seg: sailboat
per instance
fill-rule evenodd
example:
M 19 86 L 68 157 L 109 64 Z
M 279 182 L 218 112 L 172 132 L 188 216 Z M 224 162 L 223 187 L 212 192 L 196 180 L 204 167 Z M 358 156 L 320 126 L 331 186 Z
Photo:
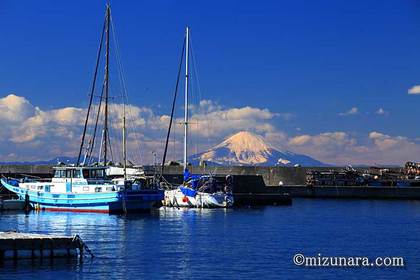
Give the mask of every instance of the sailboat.
M 185 38 L 183 50 L 185 50 L 185 85 L 184 96 L 184 119 L 183 123 L 184 127 L 183 158 L 183 184 L 179 186 L 165 190 L 165 197 L 163 203 L 165 206 L 174 207 L 209 208 L 223 208 L 232 207 L 234 202 L 232 191 L 232 178 L 228 176 L 224 185 L 219 184 L 214 176 L 208 175 L 194 175 L 189 172 L 187 159 L 189 114 L 188 116 L 189 82 L 189 60 L 190 32 L 189 27 L 187 27 L 185 33 Z M 182 54 L 176 89 L 173 103 L 171 116 L 166 143 L 164 157 L 162 163 L 162 175 L 164 167 L 168 142 L 173 115 L 180 73 L 183 58 Z
M 123 178 L 111 179 L 107 174 L 110 168 L 108 154 L 109 147 L 108 114 L 109 88 L 109 54 L 111 14 L 111 7 L 107 4 L 104 24 L 101 37 L 92 87 L 77 163 L 73 165 L 59 165 L 54 168 L 54 177 L 47 181 L 27 179 L 2 178 L 1 182 L 4 187 L 18 196 L 20 200 L 28 201 L 32 208 L 56 211 L 66 211 L 112 213 L 116 213 L 149 210 L 156 204 L 160 204 L 164 196 L 164 192 L 149 178 L 128 178 L 127 171 L 125 117 L 125 104 L 123 110 L 123 126 L 122 139 L 124 166 Z M 93 109 L 92 102 L 95 91 L 95 86 L 102 49 L 105 34 L 105 74 L 100 101 L 97 111 L 94 133 L 86 147 L 87 128 L 91 112 Z M 103 106 L 104 121 L 100 146 L 98 163 L 89 164 L 93 159 L 92 154 L 99 117 Z M 84 150 L 86 151 L 84 157 L 81 156 Z

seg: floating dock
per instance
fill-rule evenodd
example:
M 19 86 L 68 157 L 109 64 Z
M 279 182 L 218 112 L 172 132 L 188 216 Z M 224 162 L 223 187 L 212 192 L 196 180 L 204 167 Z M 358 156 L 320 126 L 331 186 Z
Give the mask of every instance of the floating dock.
M 70 258 L 79 258 L 82 262 L 85 251 L 93 257 L 93 255 L 89 249 L 78 235 L 72 236 L 62 236 L 42 234 L 25 233 L 9 231 L 10 232 L 0 232 L 0 262 L 10 259 L 16 261 L 19 259 L 52 258 L 61 258 L 65 257 Z

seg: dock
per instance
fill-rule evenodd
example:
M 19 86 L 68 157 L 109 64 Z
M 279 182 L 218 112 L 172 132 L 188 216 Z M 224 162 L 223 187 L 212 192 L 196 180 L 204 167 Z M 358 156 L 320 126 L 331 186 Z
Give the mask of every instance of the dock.
M 19 259 L 51 258 L 49 259 L 58 258 L 78 258 L 81 262 L 85 253 L 89 253 L 92 258 L 94 256 L 86 245 L 78 235 L 72 236 L 64 236 L 43 234 L 25 233 L 9 231 L 7 232 L 0 232 L 0 262 L 10 259 L 16 261 Z
M 292 205 L 292 196 L 286 192 L 281 193 L 234 193 L 235 206 L 250 206 L 279 205 Z
M 345 167 L 288 167 L 274 166 L 270 167 L 260 166 L 210 166 L 204 167 L 196 166 L 192 166 L 188 168 L 192 174 L 210 174 L 222 180 L 229 174 L 233 176 L 234 183 L 233 192 L 235 204 L 240 205 L 250 205 L 254 204 L 263 205 L 290 205 L 293 198 L 334 198 L 381 199 L 391 199 L 420 200 L 420 187 L 375 186 L 362 186 L 342 185 L 338 186 L 332 185 L 306 186 L 306 180 L 308 171 L 340 171 Z M 52 177 L 53 169 L 51 165 L 0 165 L 0 175 L 14 177 L 23 174 L 29 176 L 38 176 L 44 178 L 48 178 Z M 165 166 L 163 177 L 172 184 L 181 184 L 183 181 L 183 166 Z M 158 172 L 155 166 L 143 166 L 144 170 L 147 175 L 152 175 Z M 4 188 L 0 188 L 0 192 L 7 193 Z M 366 168 L 354 168 L 360 171 Z M 402 168 L 393 168 L 397 171 Z
M 311 198 L 328 198 L 359 199 L 381 199 L 404 200 L 420 200 L 420 187 L 401 187 L 383 186 L 377 187 L 369 186 L 298 186 L 286 186 L 280 187 L 286 192 L 290 193 L 292 197 Z

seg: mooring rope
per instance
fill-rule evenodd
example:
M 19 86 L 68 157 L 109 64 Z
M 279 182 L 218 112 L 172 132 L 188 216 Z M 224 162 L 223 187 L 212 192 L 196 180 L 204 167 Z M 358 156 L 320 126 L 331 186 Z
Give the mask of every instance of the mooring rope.
M 92 257 L 90 258 L 94 258 L 94 255 L 85 242 L 81 239 L 79 235 L 75 235 L 73 239 L 73 242 L 76 242 L 80 245 L 78 246 L 84 249 L 83 251 L 85 251 Z

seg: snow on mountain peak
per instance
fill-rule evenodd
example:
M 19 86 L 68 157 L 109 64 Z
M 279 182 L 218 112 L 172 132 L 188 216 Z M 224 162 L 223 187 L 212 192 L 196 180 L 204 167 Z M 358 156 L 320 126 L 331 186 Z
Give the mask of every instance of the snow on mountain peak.
M 270 148 L 264 141 L 261 137 L 250 132 L 246 131 L 241 131 L 231 136 L 215 147 L 215 148 L 224 147 L 228 147 L 232 152 L 239 153 L 244 151 L 253 152 L 269 152 Z
M 215 157 L 214 150 L 225 148 L 229 153 L 224 156 L 223 159 L 225 161 L 229 161 L 238 162 L 244 164 L 260 164 L 266 162 L 268 157 L 271 155 L 271 149 L 269 145 L 265 143 L 263 139 L 259 136 L 247 131 L 241 131 L 231 136 L 216 146 L 212 149 L 202 155 L 202 160 L 211 160 Z
M 202 161 L 205 161 L 210 164 L 223 165 L 261 165 L 272 166 L 276 165 L 287 166 L 292 166 L 296 164 L 304 166 L 324 166 L 325 164 L 307 156 L 293 153 L 288 151 L 279 151 L 267 144 L 262 137 L 247 131 L 241 131 L 226 139 L 221 143 L 206 151 L 195 155 L 192 155 L 189 160 L 191 162 L 197 164 Z

